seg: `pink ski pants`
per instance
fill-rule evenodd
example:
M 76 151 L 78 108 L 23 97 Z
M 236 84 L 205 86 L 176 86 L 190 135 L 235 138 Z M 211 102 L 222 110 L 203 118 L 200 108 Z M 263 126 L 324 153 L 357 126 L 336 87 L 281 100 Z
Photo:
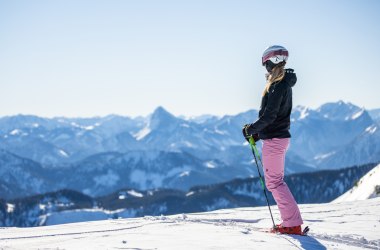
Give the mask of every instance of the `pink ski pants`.
M 272 194 L 278 206 L 282 220 L 282 225 L 285 227 L 297 226 L 303 224 L 303 221 L 297 204 L 287 185 L 284 181 L 284 173 L 285 155 L 290 143 L 290 138 L 275 138 L 263 140 L 263 145 L 262 154 L 266 187 Z

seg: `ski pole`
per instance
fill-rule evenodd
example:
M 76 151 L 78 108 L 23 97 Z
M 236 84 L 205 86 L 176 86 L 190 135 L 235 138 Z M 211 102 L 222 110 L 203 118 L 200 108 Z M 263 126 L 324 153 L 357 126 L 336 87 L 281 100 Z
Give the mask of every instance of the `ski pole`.
M 261 184 L 266 200 L 269 210 L 273 224 L 273 228 L 276 228 L 275 224 L 271 210 L 268 199 L 266 191 L 265 186 L 260 170 L 259 171 L 258 160 L 257 160 L 258 158 L 263 168 L 263 165 L 257 149 L 256 146 L 256 144 L 252 136 L 250 136 L 249 139 L 249 143 L 251 147 L 252 152 L 254 157 L 258 172 Z M 264 172 L 264 169 L 263 170 Z

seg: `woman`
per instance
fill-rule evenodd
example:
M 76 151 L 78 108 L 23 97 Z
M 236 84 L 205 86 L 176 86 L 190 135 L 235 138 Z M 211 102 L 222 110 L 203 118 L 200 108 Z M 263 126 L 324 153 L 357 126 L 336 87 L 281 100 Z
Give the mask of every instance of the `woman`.
M 289 132 L 290 124 L 290 116 L 292 108 L 292 88 L 295 84 L 297 79 L 295 74 L 292 69 L 284 69 L 288 56 L 288 51 L 282 46 L 275 45 L 268 48 L 264 51 L 262 59 L 262 65 L 265 66 L 268 73 L 266 74 L 267 82 L 263 92 L 261 106 L 258 120 L 252 124 L 245 125 L 243 129 L 243 133 L 246 139 L 252 136 L 256 142 L 262 138 L 263 142 L 262 156 L 264 168 L 264 175 L 267 188 L 272 194 L 278 206 L 281 216 L 283 222 L 274 229 L 274 232 L 289 234 L 302 234 L 301 226 L 303 222 L 297 203 L 283 179 L 284 177 L 284 171 L 285 155 L 288 148 L 291 136 Z

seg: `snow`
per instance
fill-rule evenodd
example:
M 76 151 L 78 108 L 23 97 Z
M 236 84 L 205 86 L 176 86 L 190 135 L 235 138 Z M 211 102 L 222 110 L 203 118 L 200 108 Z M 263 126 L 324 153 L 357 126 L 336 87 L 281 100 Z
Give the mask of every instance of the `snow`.
M 187 197 L 192 195 L 196 192 L 193 191 L 191 191 L 186 194 Z
M 92 126 L 87 126 L 83 127 L 85 130 L 92 130 L 96 127 Z
M 118 199 L 123 200 L 127 198 L 125 194 L 119 194 L 119 195 Z
M 176 167 L 171 169 L 167 172 L 163 178 L 167 178 L 171 177 L 178 176 L 178 174 L 185 172 L 183 171 L 187 171 L 191 170 L 191 166 L 185 166 L 187 165 L 180 167 Z
M 22 133 L 22 131 L 18 129 L 15 129 L 11 131 L 10 134 L 11 135 L 17 135 Z
M 206 167 L 207 168 L 213 169 L 216 168 L 216 164 L 212 161 L 209 161 L 204 164 Z
M 15 207 L 15 205 L 10 203 L 5 204 L 7 205 L 7 213 L 12 213 L 14 211 Z
M 374 134 L 376 132 L 377 128 L 377 126 L 375 125 L 371 125 L 373 126 L 369 126 L 368 129 L 367 127 L 365 131 L 369 133 L 370 134 Z
M 376 194 L 376 186 L 380 186 L 380 164 L 379 164 L 360 179 L 356 185 L 345 193 L 332 202 L 337 203 L 347 201 L 352 201 L 363 200 L 375 197 L 380 195 L 380 194 Z
M 182 172 L 179 176 L 181 177 L 188 176 L 190 175 L 190 171 L 186 171 Z
M 352 114 L 351 120 L 354 120 L 361 116 L 365 111 L 366 110 L 362 109 L 361 110 L 353 115 Z
M 105 220 L 29 228 L 0 228 L 0 249 L 167 249 L 171 250 L 184 249 L 240 249 L 265 249 L 271 250 L 306 249 L 310 250 L 329 249 L 380 249 L 380 235 L 379 231 L 380 223 L 380 197 L 368 200 L 339 203 L 304 205 L 300 206 L 304 221 L 311 229 L 308 237 L 298 236 L 270 234 L 261 231 L 271 226 L 271 221 L 267 207 L 249 207 L 219 210 L 205 213 L 182 214 L 167 216 L 148 216 L 140 218 L 118 219 L 112 219 L 104 212 L 87 210 L 77 216 L 86 217 L 86 213 L 98 213 L 98 219 L 107 218 Z M 276 207 L 271 207 L 277 224 L 279 215 Z
M 142 130 L 141 129 L 138 133 L 134 134 L 134 136 L 136 140 L 140 140 L 144 138 L 146 136 L 151 132 L 151 128 L 150 130 L 149 126 L 144 127 Z
M 299 105 L 294 108 L 294 113 L 300 112 L 299 113 L 299 117 L 295 119 L 302 120 L 306 118 L 310 115 L 310 110 L 309 108 L 304 106 Z M 295 121 L 294 117 L 293 120 L 294 121 Z
M 128 194 L 135 197 L 140 197 L 140 198 L 144 196 L 143 194 L 138 192 L 134 190 L 131 190 L 127 191 Z
M 330 157 L 330 156 L 335 154 L 336 152 L 334 151 L 326 154 L 324 154 L 318 155 L 314 157 L 314 160 L 322 160 L 328 157 Z
M 39 205 L 39 209 L 43 211 L 44 210 L 46 210 L 47 206 L 47 204 L 39 204 L 38 207 Z
M 304 107 L 301 111 L 300 115 L 299 120 L 305 119 L 309 114 L 309 112 L 307 111 L 309 111 L 307 107 Z
M 59 150 L 59 154 L 65 157 L 69 157 L 69 155 L 63 150 Z
M 222 135 L 227 135 L 228 133 L 228 132 L 220 130 L 219 130 L 215 128 L 214 132 L 215 130 L 215 133 Z

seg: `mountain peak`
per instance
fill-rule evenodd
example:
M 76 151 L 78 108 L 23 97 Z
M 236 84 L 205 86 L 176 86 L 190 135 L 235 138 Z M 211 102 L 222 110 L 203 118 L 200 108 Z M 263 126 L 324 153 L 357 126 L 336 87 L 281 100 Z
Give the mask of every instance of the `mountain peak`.
M 160 106 L 156 108 L 150 118 L 150 126 L 149 124 L 150 129 L 157 129 L 164 128 L 172 124 L 176 123 L 177 118 L 166 110 L 161 106 Z
M 334 120 L 350 120 L 355 119 L 366 113 L 364 109 L 349 102 L 345 102 L 341 100 L 337 102 L 332 102 L 324 104 L 317 109 L 317 110 L 323 117 Z
M 172 114 L 167 111 L 164 107 L 160 106 L 158 106 L 154 111 L 152 116 L 173 116 Z

